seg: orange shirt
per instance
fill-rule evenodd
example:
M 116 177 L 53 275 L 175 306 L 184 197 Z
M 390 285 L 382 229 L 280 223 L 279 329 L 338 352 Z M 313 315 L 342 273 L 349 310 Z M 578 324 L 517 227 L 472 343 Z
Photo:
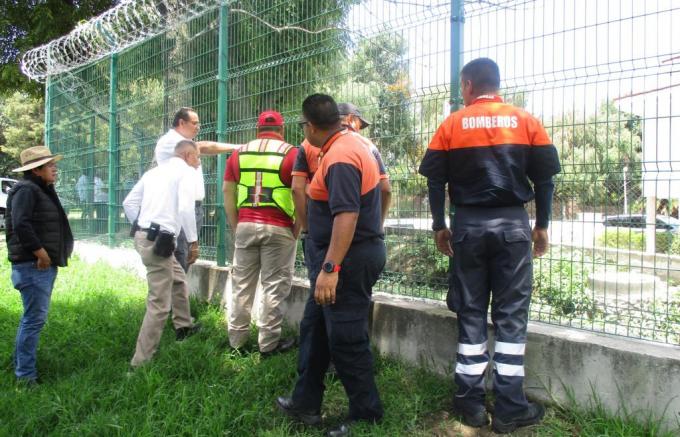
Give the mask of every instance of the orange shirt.
M 381 214 L 381 196 L 379 187 L 380 177 L 375 159 L 358 134 L 344 128 L 332 135 L 320 150 L 320 157 L 318 167 L 308 187 L 308 217 L 309 235 L 312 240 L 321 245 L 330 243 L 334 215 L 343 212 L 355 212 L 359 213 L 353 243 L 371 238 L 382 237 Z

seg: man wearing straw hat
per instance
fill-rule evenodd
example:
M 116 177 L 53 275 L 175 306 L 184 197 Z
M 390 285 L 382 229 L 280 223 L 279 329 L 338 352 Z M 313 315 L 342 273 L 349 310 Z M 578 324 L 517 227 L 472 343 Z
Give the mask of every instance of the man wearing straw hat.
M 58 268 L 66 266 L 73 249 L 73 238 L 67 218 L 54 187 L 58 175 L 56 162 L 62 159 L 62 155 L 53 155 L 45 146 L 35 146 L 25 150 L 19 155 L 22 166 L 12 171 L 24 173 L 24 178 L 11 189 L 8 195 L 6 217 L 6 238 L 9 259 L 12 264 L 11 280 L 14 286 L 21 294 L 24 310 L 17 333 L 14 357 L 15 374 L 18 382 L 33 386 L 38 383 L 36 364 L 37 349 L 40 333 L 46 321 L 53 288 Z

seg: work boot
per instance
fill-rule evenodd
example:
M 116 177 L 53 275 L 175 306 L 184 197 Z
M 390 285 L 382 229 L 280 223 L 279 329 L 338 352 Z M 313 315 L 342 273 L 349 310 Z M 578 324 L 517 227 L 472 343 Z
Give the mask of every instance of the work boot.
M 489 424 L 489 415 L 488 417 L 485 410 L 480 410 L 473 413 L 469 413 L 457 408 L 454 405 L 453 410 L 453 414 L 457 416 L 465 425 L 470 426 L 474 428 L 480 428 Z
M 454 402 L 452 408 L 452 413 L 459 418 L 462 423 L 468 426 L 478 428 L 488 425 L 489 421 L 487 413 L 485 409 L 480 409 L 474 412 L 469 412 L 465 409 L 458 405 Z
M 513 418 L 503 419 L 494 416 L 492 423 L 492 428 L 495 433 L 508 433 L 513 432 L 516 428 L 531 425 L 538 424 L 545 415 L 545 409 L 541 404 L 535 403 L 529 403 L 528 408 L 524 414 Z
M 191 336 L 195 334 L 201 330 L 201 324 L 194 324 L 193 326 L 187 327 L 179 328 L 175 330 L 176 334 L 176 341 L 182 341 Z
M 278 409 L 290 417 L 309 426 L 319 425 L 321 422 L 321 416 L 319 411 L 307 411 L 297 408 L 291 397 L 278 397 L 276 400 L 276 404 Z
M 268 358 L 276 354 L 283 353 L 288 351 L 295 347 L 297 342 L 296 338 L 292 338 L 284 339 L 280 339 L 275 348 L 269 351 L 264 352 L 260 352 L 261 358 Z

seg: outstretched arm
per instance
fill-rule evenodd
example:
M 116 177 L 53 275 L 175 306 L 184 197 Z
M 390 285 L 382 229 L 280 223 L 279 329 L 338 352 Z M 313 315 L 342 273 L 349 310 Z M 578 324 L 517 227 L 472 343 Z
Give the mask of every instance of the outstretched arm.
M 215 155 L 228 153 L 232 152 L 240 147 L 240 144 L 223 143 L 212 141 L 200 141 L 196 143 L 198 148 L 201 155 Z

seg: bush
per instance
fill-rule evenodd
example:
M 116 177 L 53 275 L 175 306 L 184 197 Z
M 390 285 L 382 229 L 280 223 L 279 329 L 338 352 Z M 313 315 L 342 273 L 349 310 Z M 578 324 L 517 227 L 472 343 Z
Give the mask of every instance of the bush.
M 405 283 L 416 285 L 423 285 L 431 287 L 437 287 L 447 283 L 449 259 L 438 252 L 429 234 L 419 232 L 409 235 L 386 235 L 387 257 L 386 272 L 399 273 Z
M 670 248 L 669 253 L 673 255 L 680 255 L 680 235 L 676 234 L 673 239 Z
M 606 230 L 605 233 L 599 236 L 597 241 L 599 245 L 604 247 L 625 249 L 639 251 L 645 251 L 645 232 L 641 231 L 624 228 L 610 230 Z M 674 242 L 677 247 L 678 254 L 680 254 L 680 241 L 676 242 L 680 237 L 674 234 L 667 232 L 656 232 L 656 253 L 673 253 L 672 249 Z
M 533 289 L 537 299 L 553 307 L 554 314 L 573 317 L 586 313 L 591 320 L 594 315 L 594 301 L 587 291 L 586 284 L 587 279 L 583 269 L 583 262 L 578 256 L 571 259 L 543 258 L 534 264 Z

